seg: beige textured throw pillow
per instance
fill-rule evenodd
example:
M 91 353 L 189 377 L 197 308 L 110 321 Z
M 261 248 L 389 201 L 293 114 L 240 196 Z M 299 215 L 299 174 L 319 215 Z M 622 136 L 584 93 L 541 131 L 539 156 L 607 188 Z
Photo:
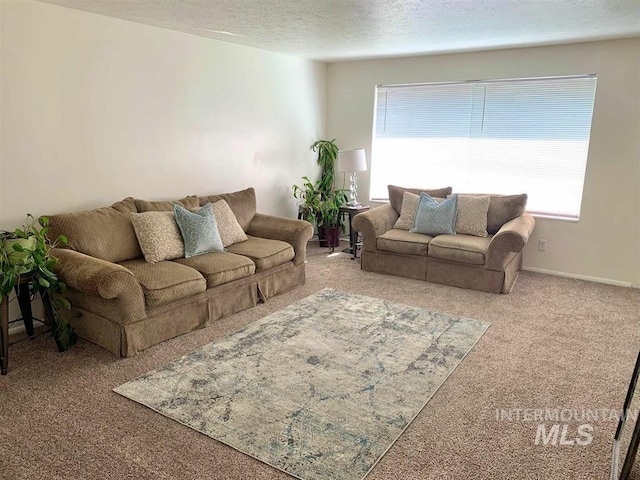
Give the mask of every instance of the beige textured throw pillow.
M 184 257 L 184 245 L 181 233 L 174 217 L 173 212 L 157 211 L 152 211 L 141 213 L 130 213 L 131 220 L 142 251 L 146 261 L 150 263 L 156 263 L 161 261 Z
M 458 209 L 456 222 L 455 226 L 456 234 L 463 234 L 481 237 L 487 237 L 487 214 L 490 202 L 490 195 L 479 196 L 467 195 L 458 195 Z
M 220 200 L 212 204 L 213 212 L 217 223 L 218 229 L 224 248 L 236 243 L 248 240 L 248 238 L 231 209 L 225 200 Z
M 414 219 L 420 200 L 420 196 L 409 192 L 404 192 L 402 202 L 400 216 L 394 225 L 394 229 L 409 230 L 414 226 Z

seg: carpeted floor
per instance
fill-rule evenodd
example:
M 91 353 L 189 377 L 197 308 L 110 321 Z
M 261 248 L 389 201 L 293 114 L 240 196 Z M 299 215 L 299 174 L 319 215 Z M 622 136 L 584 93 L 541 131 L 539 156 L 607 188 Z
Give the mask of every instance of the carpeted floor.
M 117 359 L 105 350 L 82 341 L 66 354 L 58 354 L 52 341 L 42 336 L 10 347 L 9 376 L 0 377 L 0 479 L 36 478 L 63 479 L 117 478 L 122 479 L 285 479 L 292 477 L 112 392 L 113 388 L 326 287 L 330 287 L 489 322 L 492 326 L 375 468 L 366 480 L 399 479 L 608 479 L 612 441 L 616 425 L 614 420 L 580 419 L 581 412 L 620 410 L 640 344 L 640 291 L 524 272 L 510 295 L 495 295 L 363 272 L 347 254 L 330 255 L 312 244 L 309 249 L 306 285 L 256 307 L 220 321 L 210 327 L 158 345 L 131 359 Z M 593 441 L 586 445 L 534 444 L 539 422 L 513 409 L 576 409 L 565 421 L 546 421 L 547 433 L 554 423 L 567 424 L 567 439 L 578 438 L 577 428 L 586 422 L 592 426 Z M 497 418 L 496 409 L 512 412 L 512 420 Z

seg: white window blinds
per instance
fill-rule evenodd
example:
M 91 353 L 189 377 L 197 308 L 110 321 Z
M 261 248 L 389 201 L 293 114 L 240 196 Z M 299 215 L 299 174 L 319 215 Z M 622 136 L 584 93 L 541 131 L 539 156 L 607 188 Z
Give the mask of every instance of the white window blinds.
M 377 87 L 372 156 L 371 187 L 371 200 L 387 200 L 387 184 L 411 187 L 438 188 L 451 185 L 455 192 L 488 193 L 527 193 L 529 197 L 527 208 L 530 212 L 570 218 L 579 218 L 596 84 L 596 76 L 563 77 L 436 84 L 385 86 Z

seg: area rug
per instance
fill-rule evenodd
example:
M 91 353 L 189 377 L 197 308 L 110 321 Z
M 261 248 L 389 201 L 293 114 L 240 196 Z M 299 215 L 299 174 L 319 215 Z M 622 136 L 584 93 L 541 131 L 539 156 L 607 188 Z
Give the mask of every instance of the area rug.
M 300 479 L 307 480 L 323 479 L 358 480 L 364 478 L 420 411 L 488 328 L 490 323 L 450 315 L 331 289 L 325 289 L 222 339 L 114 389 L 118 393 Z

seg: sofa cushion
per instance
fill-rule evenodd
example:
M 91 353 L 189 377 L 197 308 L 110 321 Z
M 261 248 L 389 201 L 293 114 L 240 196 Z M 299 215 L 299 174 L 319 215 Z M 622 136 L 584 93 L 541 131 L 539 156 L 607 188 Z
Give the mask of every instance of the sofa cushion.
M 477 265 L 484 265 L 485 261 L 485 256 L 492 236 L 485 237 L 481 237 L 466 235 L 438 235 L 429 243 L 428 252 L 429 257 L 461 263 Z
M 68 239 L 68 246 L 74 250 L 96 258 L 115 263 L 141 257 L 142 253 L 130 217 L 130 212 L 137 212 L 133 197 L 129 197 L 108 207 L 103 207 L 97 209 L 49 216 L 49 236 L 56 239 L 58 235 L 65 235 Z
M 225 200 L 233 212 L 241 227 L 246 232 L 256 212 L 256 202 L 255 191 L 252 187 L 241 191 L 216 195 L 204 196 L 199 197 L 200 205 L 204 205 L 207 203 L 214 203 L 220 200 Z
M 400 229 L 392 229 L 377 237 L 377 249 L 380 250 L 409 255 L 413 255 L 428 256 L 428 244 L 434 238 L 427 235 L 415 233 Z
M 155 308 L 205 291 L 207 282 L 199 272 L 191 268 L 174 262 L 166 261 L 151 264 L 141 258 L 118 263 L 122 266 L 130 270 L 141 285 L 145 296 L 145 303 L 148 308 Z
M 490 203 L 490 195 L 463 195 L 457 194 L 458 200 L 457 219 L 456 217 L 455 232 L 458 234 L 463 234 L 483 237 L 487 237 L 487 214 Z
M 495 233 L 507 222 L 521 215 L 525 212 L 527 200 L 527 194 L 521 194 L 517 195 L 490 195 L 490 203 L 487 215 L 487 229 L 488 233 Z
M 410 232 L 415 233 L 421 233 L 433 236 L 443 234 L 456 234 L 455 228 L 457 209 L 457 196 L 452 196 L 448 198 L 441 203 L 437 202 L 424 192 L 420 194 L 420 200 L 414 221 L 414 225 Z
M 151 263 L 183 257 L 184 255 L 184 245 L 182 237 L 173 212 L 167 211 L 150 211 L 142 213 L 130 213 L 132 223 L 142 251 L 147 262 Z
M 195 212 L 191 212 L 179 205 L 175 204 L 174 209 L 175 218 L 181 232 L 184 243 L 184 249 L 186 258 L 214 251 L 223 251 L 222 241 L 219 234 L 216 221 L 211 204 L 207 204 Z
M 177 203 L 187 209 L 197 209 L 200 205 L 198 196 L 193 195 L 174 201 L 148 201 L 139 199 L 135 199 L 135 204 L 138 212 L 142 213 L 152 211 L 173 211 L 173 205 Z
M 189 258 L 181 258 L 174 261 L 194 269 L 201 273 L 207 281 L 207 289 L 242 278 L 255 274 L 255 263 L 247 257 L 226 252 L 212 252 Z
M 286 263 L 292 260 L 295 254 L 293 248 L 289 243 L 282 241 L 262 238 L 258 237 L 248 236 L 248 241 L 237 243 L 227 248 L 228 252 L 242 255 L 251 259 L 256 264 L 256 272 L 260 272 Z
M 244 231 L 238 222 L 234 214 L 228 205 L 225 200 L 220 200 L 212 204 L 213 211 L 217 224 L 219 233 L 224 247 L 227 247 L 235 243 L 246 241 L 247 237 Z
M 418 195 L 423 191 L 432 197 L 445 198 L 452 193 L 452 187 L 449 187 L 437 189 L 430 189 L 408 188 L 400 187 L 392 185 L 388 185 L 389 200 L 391 205 L 399 216 L 400 215 L 402 206 L 404 192 L 406 191 Z

